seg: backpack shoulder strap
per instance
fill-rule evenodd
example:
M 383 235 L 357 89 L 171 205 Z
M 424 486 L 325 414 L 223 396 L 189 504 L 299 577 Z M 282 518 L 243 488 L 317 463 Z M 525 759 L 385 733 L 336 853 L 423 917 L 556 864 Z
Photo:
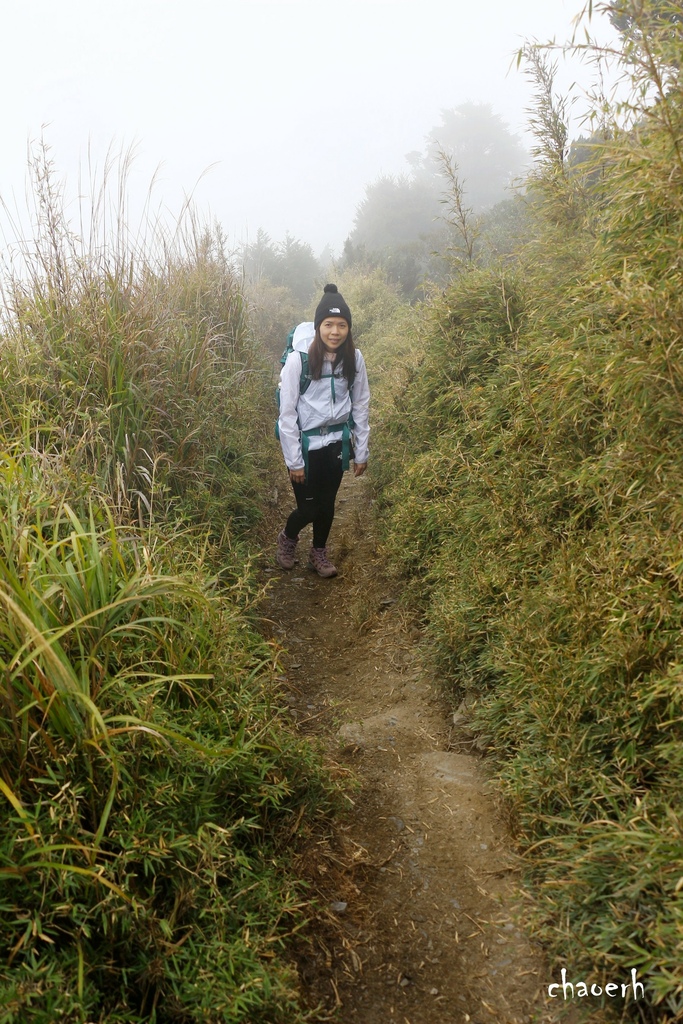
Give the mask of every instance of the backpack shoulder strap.
M 289 333 L 286 340 L 286 345 L 280 360 L 281 366 L 285 363 L 288 355 L 293 351 L 293 341 L 294 335 L 296 328 L 293 328 Z
M 309 373 L 309 367 L 308 352 L 300 352 L 301 362 L 300 387 L 300 394 L 305 393 L 312 379 Z

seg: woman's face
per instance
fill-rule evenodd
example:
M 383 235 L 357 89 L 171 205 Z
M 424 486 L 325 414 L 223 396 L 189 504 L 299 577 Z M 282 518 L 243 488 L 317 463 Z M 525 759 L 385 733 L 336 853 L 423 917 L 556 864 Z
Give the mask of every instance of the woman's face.
M 349 332 L 349 326 L 345 319 L 341 317 L 327 317 L 322 322 L 319 329 L 322 342 L 325 349 L 328 353 L 335 353 L 345 342 Z

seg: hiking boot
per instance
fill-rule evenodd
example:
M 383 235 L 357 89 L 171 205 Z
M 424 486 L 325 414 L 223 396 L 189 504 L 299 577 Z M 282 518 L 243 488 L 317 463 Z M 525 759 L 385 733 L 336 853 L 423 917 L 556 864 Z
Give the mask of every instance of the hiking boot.
M 277 543 L 276 560 L 281 567 L 288 570 L 293 568 L 295 564 L 295 555 L 298 538 L 294 539 L 290 539 L 283 530 L 277 537 Z
M 313 569 L 322 577 L 329 578 L 337 575 L 337 569 L 330 561 L 327 554 L 327 548 L 321 548 L 311 547 L 309 554 L 309 566 Z

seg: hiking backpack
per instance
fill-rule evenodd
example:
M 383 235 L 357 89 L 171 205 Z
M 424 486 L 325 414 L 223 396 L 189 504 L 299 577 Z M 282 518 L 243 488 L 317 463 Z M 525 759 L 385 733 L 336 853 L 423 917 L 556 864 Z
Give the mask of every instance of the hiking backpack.
M 300 394 L 304 394 L 308 387 L 312 379 L 308 371 L 308 352 L 298 349 L 301 360 Z M 284 366 L 288 356 L 294 351 L 293 342 L 295 333 L 297 329 L 295 326 L 288 334 L 284 351 L 280 359 L 281 366 Z M 277 394 L 278 410 L 280 403 L 280 386 L 278 382 Z

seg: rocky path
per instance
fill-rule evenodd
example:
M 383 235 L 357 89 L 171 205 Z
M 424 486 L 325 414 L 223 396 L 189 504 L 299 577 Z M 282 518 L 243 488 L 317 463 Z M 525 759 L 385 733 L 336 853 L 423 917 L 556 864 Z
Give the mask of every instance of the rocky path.
M 330 548 L 341 573 L 333 580 L 322 580 L 306 568 L 306 537 L 300 543 L 300 562 L 293 571 L 267 570 L 273 581 L 264 609 L 272 632 L 287 649 L 285 686 L 293 720 L 303 732 L 324 741 L 329 759 L 356 784 L 348 817 L 307 852 L 305 869 L 323 898 L 312 941 L 302 954 L 300 968 L 307 999 L 336 1011 L 334 1020 L 367 1024 L 515 1024 L 533 1021 L 542 1024 L 557 1020 L 558 1003 L 543 998 L 552 977 L 522 930 L 524 907 L 515 889 L 520 877 L 481 757 L 474 747 L 463 715 L 457 725 L 421 655 L 419 631 L 402 610 L 380 568 L 371 537 L 368 487 L 347 474 L 343 483 Z

